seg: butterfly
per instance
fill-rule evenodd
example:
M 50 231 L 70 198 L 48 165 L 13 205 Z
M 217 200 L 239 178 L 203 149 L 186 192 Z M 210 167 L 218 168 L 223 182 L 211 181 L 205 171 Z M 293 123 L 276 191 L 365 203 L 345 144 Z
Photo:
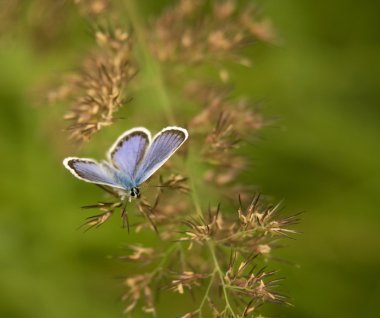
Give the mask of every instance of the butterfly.
M 139 186 L 152 176 L 174 153 L 188 139 L 188 133 L 186 129 L 178 127 L 171 126 L 163 129 L 152 138 L 150 131 L 143 127 L 139 127 L 128 130 L 119 137 L 111 147 L 107 153 L 108 162 L 107 160 L 99 162 L 93 159 L 87 158 L 67 157 L 63 161 L 64 166 L 76 177 L 81 180 L 99 185 L 103 185 L 118 189 L 127 194 L 129 200 L 140 197 L 140 191 Z

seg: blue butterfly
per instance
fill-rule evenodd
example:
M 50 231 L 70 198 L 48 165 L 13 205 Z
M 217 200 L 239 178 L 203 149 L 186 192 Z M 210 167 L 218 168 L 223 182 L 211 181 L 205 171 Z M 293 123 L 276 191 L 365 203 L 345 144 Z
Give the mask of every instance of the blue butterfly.
M 139 186 L 154 174 L 173 154 L 188 138 L 188 133 L 186 129 L 178 127 L 167 127 L 163 129 L 152 138 L 150 131 L 142 127 L 137 127 L 124 132 L 116 141 L 112 146 L 107 153 L 108 161 L 98 162 L 92 159 L 71 157 L 65 158 L 63 162 L 64 166 L 77 178 L 87 182 L 108 186 L 125 191 L 130 198 L 140 198 L 140 193 Z

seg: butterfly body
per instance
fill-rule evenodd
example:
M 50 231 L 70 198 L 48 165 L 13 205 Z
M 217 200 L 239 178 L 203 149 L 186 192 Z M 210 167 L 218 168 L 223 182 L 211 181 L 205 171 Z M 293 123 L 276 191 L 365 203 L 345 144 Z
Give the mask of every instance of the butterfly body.
M 152 138 L 150 132 L 146 128 L 138 127 L 127 131 L 118 138 L 107 153 L 108 161 L 97 162 L 93 159 L 85 158 L 67 157 L 63 162 L 64 166 L 76 177 L 84 181 L 97 184 L 104 185 L 114 188 L 119 191 L 125 192 L 130 198 L 140 198 L 140 193 L 139 186 L 154 174 L 188 138 L 188 133 L 186 129 L 178 127 L 167 127 L 162 130 Z
M 129 194 L 131 198 L 140 198 L 141 194 L 140 193 L 140 189 L 138 187 L 134 187 L 130 189 L 130 193 Z

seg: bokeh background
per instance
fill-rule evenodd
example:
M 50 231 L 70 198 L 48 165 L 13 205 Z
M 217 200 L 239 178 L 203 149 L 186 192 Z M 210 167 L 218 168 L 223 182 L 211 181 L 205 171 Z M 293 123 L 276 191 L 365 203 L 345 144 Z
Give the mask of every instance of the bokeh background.
M 235 67 L 232 71 L 236 92 L 263 102 L 263 112 L 269 117 L 276 118 L 275 125 L 265 130 L 250 154 L 255 166 L 250 179 L 275 200 L 283 199 L 287 212 L 306 211 L 299 229 L 303 233 L 276 254 L 292 262 L 278 265 L 286 279 L 283 290 L 292 297 L 293 307 L 275 307 L 269 309 L 276 317 L 377 317 L 380 294 L 380 210 L 380 88 L 380 37 L 380 3 L 375 1 L 335 1 L 273 0 L 263 2 L 267 16 L 271 18 L 283 41 L 280 46 L 260 45 L 253 50 L 254 64 L 252 68 Z M 70 70 L 93 43 L 88 26 L 72 7 L 66 5 L 67 14 L 56 23 L 57 29 L 41 27 L 51 9 L 45 5 L 50 1 L 24 1 L 20 12 L 8 19 L 2 16 L 0 23 L 0 155 L 1 162 L 0 193 L 0 318 L 119 317 L 122 311 L 120 278 L 129 270 L 125 264 L 112 259 L 112 255 L 120 254 L 125 243 L 146 238 L 126 234 L 116 217 L 98 230 L 84 233 L 75 229 L 87 215 L 79 209 L 80 205 L 92 203 L 99 197 L 101 191 L 76 181 L 62 168 L 61 159 L 67 152 L 67 143 L 61 131 L 57 131 L 55 123 L 62 110 L 47 106 L 36 98 L 48 79 Z M 117 127 L 98 134 L 93 141 L 100 149 L 85 148 L 81 154 L 100 155 L 113 137 L 124 129 Z M 140 8 L 144 18 L 157 14 L 169 1 L 141 1 Z M 133 115 L 126 125 L 141 125 Z M 10 4 L 12 0 L 1 0 L 2 5 Z

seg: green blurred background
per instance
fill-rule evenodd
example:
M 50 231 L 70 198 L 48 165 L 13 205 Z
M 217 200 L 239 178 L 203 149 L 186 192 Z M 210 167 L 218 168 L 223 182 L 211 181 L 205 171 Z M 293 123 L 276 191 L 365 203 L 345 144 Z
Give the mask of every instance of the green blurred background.
M 380 1 L 326 1 L 263 1 L 266 13 L 271 18 L 283 41 L 280 47 L 260 45 L 253 52 L 254 64 L 252 68 L 235 67 L 231 75 L 236 84 L 236 92 L 264 102 L 263 112 L 277 119 L 274 127 L 267 128 L 251 152 L 255 167 L 251 180 L 276 200 L 283 199 L 288 212 L 306 211 L 299 229 L 304 233 L 277 254 L 296 265 L 279 264 L 286 279 L 283 290 L 292 297 L 293 307 L 272 307 L 269 311 L 276 317 L 376 317 L 380 295 L 380 244 L 379 240 L 380 202 L 380 104 L 380 37 Z M 59 27 L 44 33 L 37 20 L 44 18 L 49 10 L 43 4 L 48 1 L 25 1 L 22 14 L 16 19 L 2 20 L 0 35 L 0 146 L 1 152 L 0 205 L 0 317 L 10 318 L 23 317 L 119 317 L 122 311 L 120 277 L 127 274 L 127 266 L 106 256 L 123 253 L 123 244 L 141 239 L 135 235 L 128 236 L 120 226 L 120 220 L 115 218 L 98 230 L 85 233 L 75 230 L 87 215 L 78 206 L 96 201 L 102 193 L 98 189 L 76 181 L 62 168 L 61 159 L 69 150 L 63 134 L 56 129 L 56 121 L 62 109 L 55 109 L 33 99 L 49 77 L 58 76 L 72 67 L 93 43 L 87 24 L 68 6 L 65 19 L 56 23 Z M 112 139 L 124 127 L 114 127 L 97 135 L 94 142 L 100 150 L 85 148 L 80 154 L 100 155 Z M 145 17 L 157 14 L 168 1 L 142 1 L 141 9 Z M 146 125 L 132 116 L 127 125 Z

